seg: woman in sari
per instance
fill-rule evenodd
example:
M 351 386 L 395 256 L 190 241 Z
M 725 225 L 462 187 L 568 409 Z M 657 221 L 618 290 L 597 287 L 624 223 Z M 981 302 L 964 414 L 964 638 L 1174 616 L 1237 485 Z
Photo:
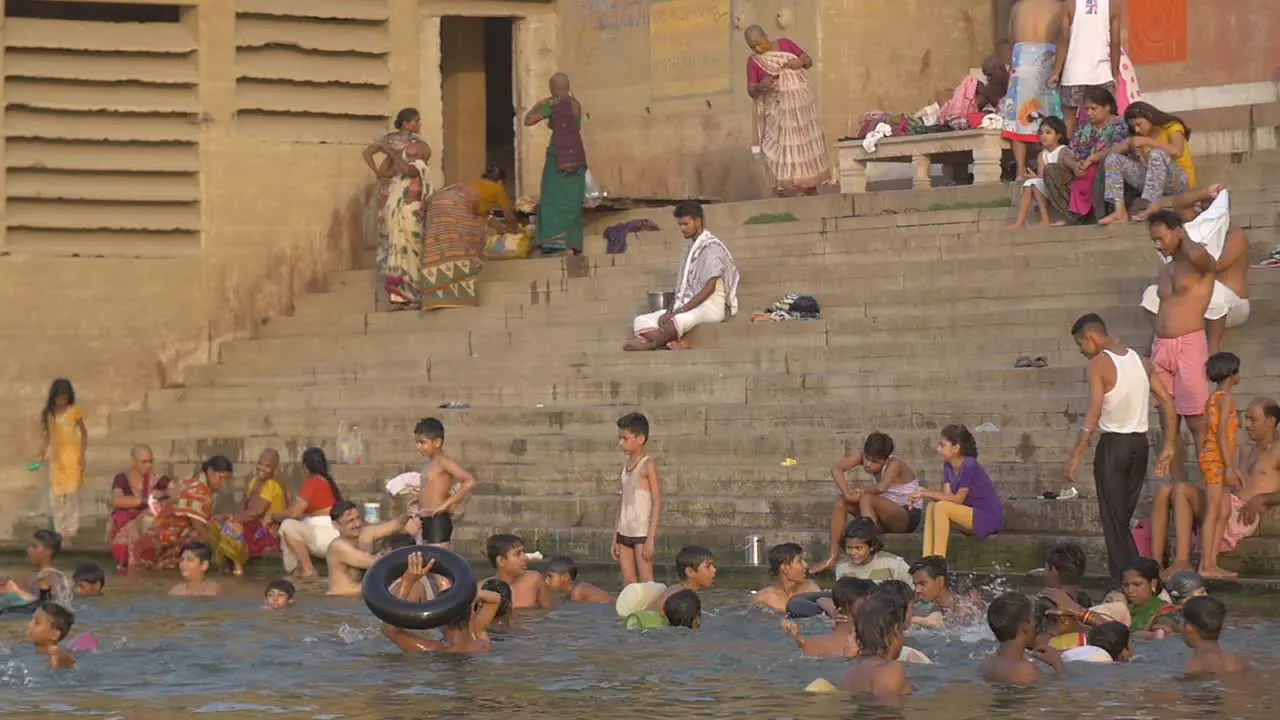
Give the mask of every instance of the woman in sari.
M 552 132 L 544 163 L 536 225 L 536 243 L 541 255 L 552 255 L 568 252 L 580 255 L 583 244 L 583 202 L 585 198 L 587 166 L 585 148 L 581 132 L 582 108 L 578 100 L 571 95 L 569 77 L 563 73 L 556 73 L 550 80 L 550 96 L 536 104 L 525 117 L 524 126 L 533 126 L 546 121 Z
M 1054 215 L 1079 221 L 1093 215 L 1093 198 L 1095 185 L 1100 186 L 1099 172 L 1110 149 L 1128 138 L 1129 128 L 1123 118 L 1118 116 L 1116 98 L 1105 87 L 1088 87 L 1084 92 L 1084 105 L 1087 121 L 1078 127 L 1068 149 L 1074 154 L 1079 162 L 1077 171 L 1073 172 L 1061 164 L 1050 164 L 1044 170 L 1046 197 Z
M 244 567 L 249 560 L 262 557 L 271 552 L 280 551 L 280 537 L 271 524 L 264 520 L 268 513 L 284 513 L 288 506 L 288 495 L 283 483 L 276 476 L 280 461 L 278 451 L 266 448 L 260 455 L 253 475 L 250 479 L 240 511 L 229 517 L 215 523 L 216 537 L 215 549 L 218 556 L 231 563 L 233 575 L 243 575 Z
M 419 112 L 414 107 L 400 110 L 395 119 L 395 130 L 364 149 L 363 158 L 380 182 L 378 191 L 374 196 L 373 215 L 377 218 L 378 240 L 377 261 L 389 299 L 395 309 L 415 308 L 418 304 L 417 291 L 420 268 L 424 200 L 431 192 L 427 164 L 431 156 L 430 148 L 419 136 L 421 121 Z M 380 154 L 384 157 L 381 163 L 375 163 L 374 157 Z
M 789 39 L 783 37 L 774 43 L 760 26 L 753 25 L 745 31 L 746 42 L 754 53 L 747 59 L 748 94 L 755 102 L 755 130 L 756 146 L 763 157 L 777 196 L 784 196 L 802 193 L 815 194 L 819 186 L 830 181 L 831 175 L 827 148 L 816 101 L 809 87 L 806 72 L 813 64 L 811 57 Z
M 166 498 L 170 479 L 166 476 L 154 477 L 154 454 L 149 446 L 140 444 L 132 448 L 130 466 L 127 472 L 116 475 L 112 482 L 111 496 L 112 508 L 108 528 L 108 539 L 118 570 L 129 566 L 129 549 L 128 538 L 121 532 L 124 528 L 145 515 L 147 519 L 139 521 L 139 525 L 149 524 L 154 518 L 151 508 L 153 500 L 158 503 Z
M 477 305 L 478 301 L 478 279 L 483 266 L 482 258 L 488 218 L 493 209 L 501 209 L 509 227 L 514 228 L 517 223 L 511 203 L 505 189 L 505 173 L 497 166 L 490 166 L 480 179 L 460 183 L 443 188 L 432 196 L 427 209 L 426 232 L 419 291 L 422 308 L 431 310 Z
M 194 475 L 180 484 L 176 499 L 167 502 L 159 510 L 147 529 L 142 526 L 145 516 L 137 518 L 124 528 L 128 542 L 130 567 L 150 569 L 176 569 L 185 545 L 192 542 L 209 542 L 215 492 L 220 490 L 232 473 L 232 462 L 224 456 L 214 456 L 203 463 Z
M 1140 189 L 1142 198 L 1148 206 L 1133 218 L 1142 221 L 1161 208 L 1162 197 L 1182 194 L 1196 187 L 1196 175 L 1189 144 L 1191 131 L 1180 118 L 1163 112 L 1140 100 L 1129 105 L 1125 112 L 1125 119 L 1132 127 L 1132 137 L 1113 148 L 1104 161 L 1105 200 L 1115 206 L 1113 212 L 1099 221 L 1101 225 L 1129 221 L 1125 198 L 1126 186 Z

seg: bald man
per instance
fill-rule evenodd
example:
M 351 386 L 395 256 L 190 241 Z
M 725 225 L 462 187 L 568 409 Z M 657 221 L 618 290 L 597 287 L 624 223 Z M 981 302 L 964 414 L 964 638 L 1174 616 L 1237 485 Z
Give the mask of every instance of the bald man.
M 569 76 L 557 71 L 549 81 L 550 95 L 534 105 L 524 117 L 524 126 L 531 127 L 546 121 L 552 132 L 543 171 L 540 200 L 536 222 L 536 245 L 539 255 L 581 254 L 583 245 L 584 228 L 582 207 L 586 194 L 587 156 L 581 130 L 583 111 L 581 104 L 572 94 Z

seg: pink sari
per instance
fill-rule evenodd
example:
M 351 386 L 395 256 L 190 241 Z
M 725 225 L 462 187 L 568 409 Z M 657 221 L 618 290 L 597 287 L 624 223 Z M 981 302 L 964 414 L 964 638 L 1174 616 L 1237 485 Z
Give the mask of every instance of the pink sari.
M 112 555 L 118 567 L 127 567 L 129 563 L 129 539 L 121 531 L 130 523 L 150 510 L 146 503 L 138 507 L 129 509 L 113 509 L 110 516 L 107 539 L 111 544 Z M 120 473 L 113 479 L 112 490 L 121 490 L 125 497 L 148 498 L 153 490 L 166 490 L 169 486 L 170 480 L 166 475 L 157 478 L 153 489 L 151 476 L 144 477 L 140 495 L 135 496 L 127 473 Z
M 827 148 L 816 101 L 810 89 L 805 70 L 785 68 L 785 63 L 799 56 L 780 49 L 752 55 L 750 61 L 767 75 L 777 78 L 776 92 L 759 94 L 755 101 L 755 123 L 756 141 L 777 192 L 813 190 L 832 179 Z

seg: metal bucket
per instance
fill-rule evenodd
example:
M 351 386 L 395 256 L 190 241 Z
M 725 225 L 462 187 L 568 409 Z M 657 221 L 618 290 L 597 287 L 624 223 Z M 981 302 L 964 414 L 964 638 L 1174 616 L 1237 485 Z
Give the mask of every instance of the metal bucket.
M 377 523 L 381 521 L 381 502 L 367 502 L 363 504 L 363 519 L 365 523 Z
M 745 535 L 743 547 L 744 553 L 744 563 L 748 566 L 759 566 L 764 563 L 763 554 L 763 536 L 758 534 Z
M 656 312 L 671 309 L 674 303 L 675 295 L 674 291 L 649 291 L 648 296 L 649 312 Z

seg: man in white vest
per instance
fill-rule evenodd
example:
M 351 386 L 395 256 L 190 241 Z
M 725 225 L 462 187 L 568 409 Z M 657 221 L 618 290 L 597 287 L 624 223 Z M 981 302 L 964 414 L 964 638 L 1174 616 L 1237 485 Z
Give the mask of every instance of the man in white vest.
M 1104 87 L 1115 96 L 1120 73 L 1121 51 L 1121 0 L 1067 0 L 1059 36 L 1055 71 L 1050 81 L 1050 86 L 1059 86 L 1069 134 L 1074 135 L 1084 93 L 1088 87 Z

